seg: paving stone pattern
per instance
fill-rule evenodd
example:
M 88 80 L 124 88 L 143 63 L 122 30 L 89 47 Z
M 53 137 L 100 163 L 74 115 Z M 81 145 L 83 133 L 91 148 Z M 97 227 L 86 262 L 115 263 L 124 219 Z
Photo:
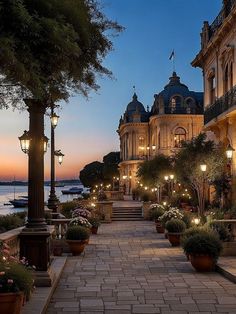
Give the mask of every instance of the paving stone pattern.
M 164 236 L 156 233 L 153 223 L 148 221 L 137 221 L 135 222 L 114 222 L 110 224 L 104 224 L 100 227 L 98 235 L 92 235 L 83 255 L 76 257 L 69 257 L 59 283 L 47 311 L 48 314 L 78 313 L 85 314 L 121 314 L 138 313 L 185 314 L 189 313 L 193 314 L 236 313 L 236 285 L 224 278 L 219 273 L 195 273 L 180 248 L 172 248 Z

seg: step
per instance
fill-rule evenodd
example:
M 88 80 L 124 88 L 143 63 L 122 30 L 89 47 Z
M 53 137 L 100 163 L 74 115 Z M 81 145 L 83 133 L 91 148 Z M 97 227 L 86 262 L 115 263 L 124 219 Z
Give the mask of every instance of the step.
M 127 218 L 120 217 L 122 218 L 113 218 L 112 216 L 112 221 L 140 221 L 144 219 L 141 217 L 130 218 L 130 219 L 126 217 Z

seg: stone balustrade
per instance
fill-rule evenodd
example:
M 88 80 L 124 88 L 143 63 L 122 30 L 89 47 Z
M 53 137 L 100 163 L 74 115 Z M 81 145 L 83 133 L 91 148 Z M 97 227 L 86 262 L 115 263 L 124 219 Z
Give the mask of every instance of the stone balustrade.
M 51 224 L 55 227 L 55 231 L 53 235 L 54 238 L 57 239 L 63 239 L 68 228 L 68 225 L 71 219 L 64 218 L 61 218 L 57 219 L 52 219 L 50 220 Z

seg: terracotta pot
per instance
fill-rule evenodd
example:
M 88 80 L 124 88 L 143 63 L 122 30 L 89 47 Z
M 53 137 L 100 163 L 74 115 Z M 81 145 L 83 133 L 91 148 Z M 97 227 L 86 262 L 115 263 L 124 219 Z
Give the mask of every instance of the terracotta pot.
M 161 222 L 156 222 L 156 231 L 159 233 L 164 233 L 165 229 L 163 227 L 160 223 Z
M 92 226 L 91 229 L 92 234 L 97 234 L 98 228 L 99 227 L 96 227 Z
M 214 258 L 208 255 L 189 255 L 189 258 L 192 265 L 196 270 L 196 271 L 201 272 L 209 272 L 214 271 L 216 262 L 215 264 Z
M 75 256 L 80 255 L 84 250 L 86 244 L 86 240 L 66 240 L 69 246 L 70 250 L 74 257 Z
M 22 311 L 21 310 L 23 304 L 24 296 L 23 292 L 19 292 L 15 293 L 0 293 L 0 313 L 7 314 L 18 314 Z
M 167 233 L 168 239 L 172 246 L 179 246 L 180 244 L 180 240 L 182 233 Z

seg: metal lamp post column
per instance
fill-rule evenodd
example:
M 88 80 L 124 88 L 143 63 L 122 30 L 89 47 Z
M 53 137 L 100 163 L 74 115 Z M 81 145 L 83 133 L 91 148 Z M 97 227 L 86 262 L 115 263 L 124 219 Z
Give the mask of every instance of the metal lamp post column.
M 58 203 L 59 201 L 56 195 L 55 190 L 55 135 L 54 130 L 56 126 L 57 123 L 53 124 L 53 122 L 52 120 L 51 127 L 51 173 L 50 188 L 50 192 L 48 202 L 48 208 L 52 210 L 52 215 L 55 219 L 58 214 L 57 211 L 58 207 Z M 53 118 L 55 114 L 54 113 L 54 104 L 52 104 L 51 107 L 51 118 Z
M 207 168 L 206 164 L 201 164 L 200 167 L 201 170 L 203 175 L 202 176 L 202 201 L 200 205 L 201 209 L 200 207 L 200 215 L 203 215 L 205 207 L 205 173 Z

